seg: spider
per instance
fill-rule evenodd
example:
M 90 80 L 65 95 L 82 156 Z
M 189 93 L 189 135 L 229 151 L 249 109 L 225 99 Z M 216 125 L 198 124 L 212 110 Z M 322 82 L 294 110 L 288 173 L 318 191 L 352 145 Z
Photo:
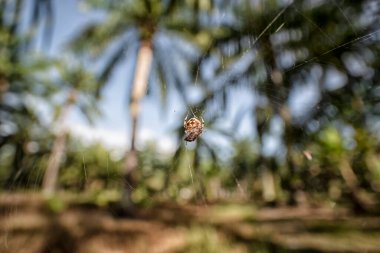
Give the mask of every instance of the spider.
M 187 121 L 188 116 L 187 115 L 184 121 L 184 125 L 186 137 L 184 139 L 185 141 L 190 142 L 194 141 L 195 140 L 202 134 L 204 127 L 204 121 L 202 117 L 201 117 L 198 119 L 197 117 L 193 117 L 188 120 Z

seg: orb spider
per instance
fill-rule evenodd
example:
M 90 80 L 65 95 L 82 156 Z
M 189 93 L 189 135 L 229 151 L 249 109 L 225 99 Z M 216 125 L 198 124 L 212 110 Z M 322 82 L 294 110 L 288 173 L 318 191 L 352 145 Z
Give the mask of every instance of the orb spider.
M 202 117 L 199 118 L 195 116 L 189 119 L 188 120 L 188 116 L 185 117 L 184 123 L 185 133 L 186 135 L 184 139 L 185 141 L 190 142 L 194 141 L 202 134 L 204 127 L 204 121 Z

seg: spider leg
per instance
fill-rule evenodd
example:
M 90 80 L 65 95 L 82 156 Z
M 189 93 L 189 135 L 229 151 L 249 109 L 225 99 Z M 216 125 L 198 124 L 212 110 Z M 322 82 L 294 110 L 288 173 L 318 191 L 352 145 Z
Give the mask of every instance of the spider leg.
M 184 128 L 186 128 L 186 124 L 189 114 L 189 112 L 187 112 L 187 114 L 184 120 Z

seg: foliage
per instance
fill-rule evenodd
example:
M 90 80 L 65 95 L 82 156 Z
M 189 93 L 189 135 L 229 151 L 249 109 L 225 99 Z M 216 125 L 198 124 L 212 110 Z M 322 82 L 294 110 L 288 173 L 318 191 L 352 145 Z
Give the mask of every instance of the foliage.
M 70 138 L 68 149 L 62 165 L 63 168 L 60 173 L 59 182 L 62 188 L 65 189 L 78 192 L 83 191 L 95 192 L 119 187 L 121 183 L 120 161 L 110 157 L 110 152 L 99 143 L 96 143 L 85 145 L 79 142 L 74 138 Z
M 34 1 L 32 19 L 25 29 L 20 29 L 21 11 L 24 1 L 1 1 L 0 46 L 0 180 L 3 187 L 39 188 L 55 134 L 48 119 L 41 114 L 36 104 L 43 104 L 51 114 L 59 115 L 64 95 L 74 88 L 79 94 L 76 105 L 91 122 L 99 114 L 96 108 L 100 96 L 115 67 L 125 59 L 131 66 L 135 63 L 139 43 L 151 39 L 154 57 L 148 94 L 159 97 L 167 104 L 169 89 L 176 89 L 183 103 L 195 116 L 204 118 L 207 130 L 195 144 L 182 145 L 172 154 L 162 154 L 155 143 L 148 143 L 138 153 L 139 169 L 133 177 L 138 184 L 132 187 L 134 201 L 145 204 L 162 200 L 189 201 L 215 201 L 229 198 L 267 204 L 343 204 L 359 210 L 371 211 L 376 210 L 380 193 L 380 179 L 379 92 L 380 65 L 379 18 L 380 6 L 373 0 L 343 2 L 322 0 L 315 3 L 308 1 L 252 1 L 244 0 L 231 2 L 219 1 L 113 1 L 89 0 L 85 2 L 92 10 L 101 10 L 106 14 L 103 20 L 89 24 L 66 46 L 73 58 L 53 60 L 42 55 L 34 55 L 33 45 L 39 36 L 36 32 L 44 17 L 50 21 L 53 17 L 49 0 Z M 60 188 L 68 191 L 98 193 L 109 190 L 120 191 L 122 184 L 122 161 L 110 158 L 110 152 L 99 143 L 86 145 L 70 136 L 59 177 Z M 231 106 L 239 100 L 238 92 L 243 92 L 254 101 L 236 113 L 231 121 L 226 123 Z M 236 131 L 246 121 L 252 128 L 248 138 L 239 136 Z M 192 83 L 196 84 L 200 95 L 197 100 L 190 100 Z M 183 127 L 179 124 L 175 134 L 180 144 L 183 137 Z M 84 64 L 70 64 L 76 61 Z
M 209 53 L 202 64 L 206 65 L 208 59 L 215 59 L 217 67 L 213 77 L 204 81 L 209 90 L 198 105 L 212 116 L 224 116 L 214 104 L 228 106 L 229 96 L 233 88 L 239 85 L 251 93 L 254 99 L 259 100 L 251 108 L 257 132 L 256 142 L 260 145 L 260 154 L 256 164 L 252 166 L 246 176 L 250 175 L 257 167 L 262 172 L 255 176 L 269 179 L 261 183 L 264 198 L 265 192 L 271 191 L 276 194 L 266 201 L 281 200 L 283 196 L 290 203 L 300 202 L 300 196 L 318 189 L 320 193 L 334 192 L 329 185 L 335 189 L 339 189 L 360 206 L 365 205 L 364 200 L 358 198 L 358 185 L 368 193 L 378 195 L 379 191 L 362 186 L 365 181 L 361 176 L 366 173 L 363 151 L 357 143 L 357 137 L 364 134 L 373 137 L 373 150 L 378 148 L 379 137 L 372 124 L 378 117 L 378 99 L 375 93 L 378 81 L 379 43 L 377 35 L 379 30 L 378 7 L 368 12 L 368 6 L 377 5 L 372 1 L 360 1 L 342 6 L 338 3 L 333 4 L 329 1 L 322 1 L 314 5 L 301 1 L 285 4 L 275 1 L 261 2 L 241 1 L 235 7 L 235 20 L 225 25 L 231 31 L 225 36 L 214 40 L 215 47 Z M 276 137 L 279 141 L 277 152 L 270 154 L 264 153 L 268 136 L 273 136 L 272 126 L 280 121 L 280 133 Z M 293 103 L 307 90 L 313 90 L 313 95 L 303 105 L 297 104 L 304 109 L 296 111 Z M 341 80 L 332 81 L 334 75 Z M 206 118 L 206 122 L 215 120 Z M 311 176 L 313 183 L 307 180 Z M 310 165 L 315 171 L 311 172 Z M 352 20 L 347 18 L 348 13 Z
M 49 81 L 42 77 L 42 73 L 48 70 L 51 63 L 49 59 L 35 54 L 32 47 L 36 37 L 36 29 L 40 27 L 45 17 L 49 20 L 50 14 L 50 1 L 34 1 L 32 6 L 34 11 L 30 14 L 31 20 L 22 27 L 23 16 L 22 11 L 27 1 L 1 1 L 0 22 L 0 104 L 0 150 L 2 154 L 0 158 L 3 170 L 1 183 L 7 187 L 20 184 L 26 186 L 29 182 L 28 176 L 33 173 L 32 168 L 38 164 L 38 160 L 46 151 L 44 141 L 46 128 L 43 124 L 36 105 L 41 101 L 47 102 L 50 95 L 56 90 Z

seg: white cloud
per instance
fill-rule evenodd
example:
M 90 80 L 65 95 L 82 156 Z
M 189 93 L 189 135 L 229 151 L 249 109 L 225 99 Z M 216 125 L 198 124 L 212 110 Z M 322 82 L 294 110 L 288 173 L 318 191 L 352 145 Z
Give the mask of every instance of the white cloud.
M 70 132 L 76 137 L 78 137 L 86 143 L 90 143 L 99 142 L 103 143 L 107 148 L 119 148 L 126 149 L 127 145 L 126 144 L 127 139 L 126 137 L 126 133 L 122 131 L 117 131 L 94 127 L 83 124 L 70 124 L 68 127 Z
M 89 144 L 97 142 L 101 142 L 107 149 L 114 150 L 118 150 L 117 153 L 124 154 L 130 145 L 130 138 L 127 138 L 126 131 L 120 130 L 114 130 L 103 128 L 95 127 L 83 124 L 73 123 L 68 125 L 69 130 L 73 136 L 79 138 L 86 143 Z M 139 130 L 138 137 L 138 144 L 143 147 L 144 143 L 148 141 L 155 141 L 160 152 L 166 153 L 170 153 L 174 151 L 176 147 L 176 143 L 175 138 L 168 135 L 159 135 L 154 131 L 148 128 L 144 128 Z

